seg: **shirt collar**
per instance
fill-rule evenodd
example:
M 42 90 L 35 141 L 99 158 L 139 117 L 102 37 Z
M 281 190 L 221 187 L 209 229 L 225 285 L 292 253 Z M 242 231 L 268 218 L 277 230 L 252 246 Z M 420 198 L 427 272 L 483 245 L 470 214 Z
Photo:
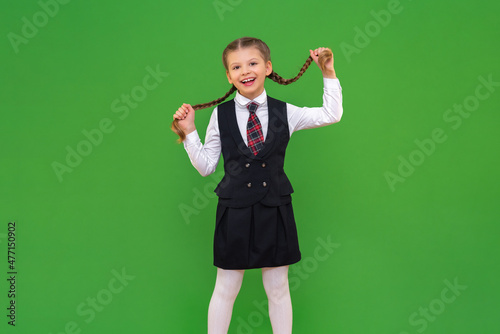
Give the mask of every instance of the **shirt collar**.
M 267 103 L 267 94 L 265 88 L 262 93 L 254 99 L 252 100 L 249 99 L 240 94 L 239 91 L 236 91 L 236 95 L 234 99 L 242 108 L 246 108 L 246 106 L 249 102 L 254 101 L 258 103 L 260 107 L 266 103 Z

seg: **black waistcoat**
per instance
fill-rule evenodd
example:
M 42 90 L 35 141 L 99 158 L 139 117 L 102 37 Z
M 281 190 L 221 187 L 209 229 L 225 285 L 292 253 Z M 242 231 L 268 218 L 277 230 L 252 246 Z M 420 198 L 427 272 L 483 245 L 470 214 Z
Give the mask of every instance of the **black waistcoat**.
M 287 116 L 286 102 L 267 96 L 269 115 L 268 129 L 263 148 L 255 156 L 246 145 L 242 137 L 237 123 L 234 99 L 223 103 L 218 106 L 218 120 L 224 165 L 225 175 L 214 191 L 219 197 L 219 203 L 231 207 L 244 207 L 252 205 L 258 202 L 270 206 L 278 206 L 290 202 L 293 189 L 283 169 L 286 148 L 290 137 Z

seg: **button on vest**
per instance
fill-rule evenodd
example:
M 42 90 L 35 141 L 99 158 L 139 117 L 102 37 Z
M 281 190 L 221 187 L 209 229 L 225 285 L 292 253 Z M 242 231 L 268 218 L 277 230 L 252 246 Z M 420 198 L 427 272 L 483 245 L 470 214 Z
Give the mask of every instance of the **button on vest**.
M 243 207 L 252 205 L 259 202 L 269 206 L 276 206 L 290 202 L 293 189 L 283 169 L 286 149 L 290 137 L 287 116 L 286 103 L 271 97 L 267 96 L 269 114 L 268 129 L 264 145 L 255 156 L 251 150 L 244 142 L 237 124 L 234 98 L 217 106 L 219 127 L 224 165 L 224 176 L 214 191 L 218 196 L 221 204 L 232 207 Z

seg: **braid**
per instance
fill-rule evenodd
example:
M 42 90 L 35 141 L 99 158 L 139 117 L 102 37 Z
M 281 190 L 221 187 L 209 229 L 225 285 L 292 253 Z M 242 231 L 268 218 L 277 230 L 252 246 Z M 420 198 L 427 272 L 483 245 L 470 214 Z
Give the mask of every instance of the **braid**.
M 313 60 L 310 55 L 296 77 L 289 79 L 285 79 L 280 76 L 273 70 L 267 77 L 272 80 L 282 85 L 287 85 L 292 83 L 298 80 L 304 73 L 308 68 Z M 213 101 L 206 103 L 194 105 L 192 108 L 196 110 L 208 108 L 219 104 L 223 102 L 233 93 L 237 90 L 233 84 L 229 91 L 222 97 Z M 324 65 L 328 59 L 332 58 L 334 56 L 330 50 L 325 50 L 319 55 L 318 62 L 321 69 L 324 70 Z M 185 138 L 185 134 L 178 124 L 178 119 L 174 119 L 171 129 L 180 137 L 177 141 L 179 143 L 183 142 Z M 239 40 L 237 40 L 230 44 L 231 45 Z M 249 41 L 254 42 L 254 38 Z M 223 54 L 223 60 L 225 59 Z
M 273 70 L 273 71 L 269 76 L 268 74 L 268 78 L 282 85 L 287 85 L 292 83 L 298 80 L 308 68 L 313 60 L 311 56 L 309 56 L 305 63 L 295 78 L 289 79 L 285 79 L 280 76 Z
M 222 97 L 213 101 L 207 103 L 199 104 L 192 106 L 193 109 L 196 110 L 208 108 L 221 103 L 227 99 L 230 95 L 236 91 L 236 87 L 233 85 L 229 91 Z M 184 132 L 180 127 L 178 124 L 178 119 L 175 119 L 172 123 L 171 128 L 179 137 L 180 138 L 176 141 L 179 143 L 183 142 L 185 140 L 186 136 Z
M 206 103 L 202 104 L 198 104 L 191 107 L 195 110 L 196 110 L 208 108 L 221 103 L 227 99 L 231 94 L 237 90 L 235 86 L 233 85 L 229 91 L 222 97 L 211 102 Z

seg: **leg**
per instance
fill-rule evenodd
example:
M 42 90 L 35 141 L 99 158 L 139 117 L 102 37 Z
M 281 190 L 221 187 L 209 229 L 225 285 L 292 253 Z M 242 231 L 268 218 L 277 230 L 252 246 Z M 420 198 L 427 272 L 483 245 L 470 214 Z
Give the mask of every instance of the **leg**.
M 231 318 L 234 302 L 237 296 L 241 286 L 244 274 L 244 270 L 225 270 L 217 267 L 217 275 L 215 287 L 209 306 L 208 317 L 208 334 L 227 334 Z
M 269 305 L 269 314 L 274 334 L 288 334 L 292 333 L 292 308 L 288 280 L 288 266 L 280 266 L 282 267 L 266 268 L 262 268 L 263 280 L 265 290 L 268 297 Z

